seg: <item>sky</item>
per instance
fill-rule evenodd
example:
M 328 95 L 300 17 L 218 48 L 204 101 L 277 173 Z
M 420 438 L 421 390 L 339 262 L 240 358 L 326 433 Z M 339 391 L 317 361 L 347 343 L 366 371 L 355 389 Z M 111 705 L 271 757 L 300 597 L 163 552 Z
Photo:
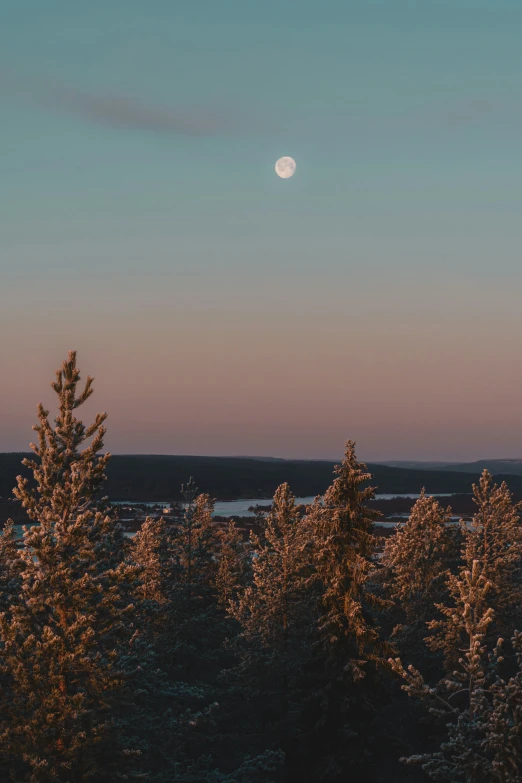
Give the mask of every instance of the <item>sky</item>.
M 49 384 L 69 349 L 76 349 L 82 374 L 95 376 L 95 393 L 85 413 L 109 412 L 106 445 L 113 452 L 334 458 L 341 455 L 345 439 L 356 439 L 358 455 L 367 460 L 456 460 L 522 456 L 522 276 L 520 242 L 522 195 L 522 4 L 517 0 L 232 0 L 92 0 L 87 4 L 54 0 L 4 0 L 0 36 L 0 451 L 27 449 L 37 401 L 53 406 Z M 273 164 L 282 155 L 294 156 L 298 167 L 292 179 L 278 179 Z

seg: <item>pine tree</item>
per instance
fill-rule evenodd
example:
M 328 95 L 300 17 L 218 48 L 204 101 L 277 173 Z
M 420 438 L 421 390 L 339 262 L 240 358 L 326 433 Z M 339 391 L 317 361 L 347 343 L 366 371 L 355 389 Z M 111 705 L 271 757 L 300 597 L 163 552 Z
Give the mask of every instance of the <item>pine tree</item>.
M 147 517 L 135 535 L 132 540 L 132 548 L 133 560 L 141 567 L 141 578 L 138 589 L 144 601 L 154 601 L 161 605 L 166 604 L 165 585 L 165 577 L 169 570 L 171 554 L 170 547 L 171 534 L 163 517 L 155 518 Z
M 477 509 L 470 526 L 465 528 L 465 540 L 462 557 L 467 569 L 476 559 L 480 564 L 482 573 L 491 584 L 489 602 L 495 613 L 495 619 L 491 630 L 496 634 L 510 638 L 514 627 L 522 627 L 522 521 L 520 515 L 522 503 L 514 504 L 509 490 L 504 481 L 499 487 L 493 482 L 493 478 L 486 469 L 481 476 L 479 484 L 473 486 L 474 498 Z
M 255 639 L 255 645 L 261 644 L 268 648 L 276 649 L 286 659 L 291 638 L 295 635 L 295 625 L 302 621 L 303 610 L 302 597 L 308 573 L 306 547 L 307 541 L 303 534 L 298 511 L 295 505 L 295 499 L 288 484 L 283 484 L 276 490 L 271 510 L 267 516 L 263 536 L 251 534 L 252 570 L 252 584 L 244 589 L 232 611 L 240 621 L 243 637 Z
M 334 468 L 336 477 L 324 495 L 321 502 L 316 502 L 312 508 L 309 517 L 312 529 L 314 553 L 317 575 L 322 585 L 321 598 L 323 610 L 320 620 L 320 628 L 326 646 L 332 649 L 339 643 L 343 649 L 343 656 L 350 648 L 351 660 L 347 665 L 355 680 L 364 676 L 364 660 L 374 657 L 374 647 L 378 642 L 378 633 L 372 626 L 368 606 L 374 599 L 364 590 L 373 565 L 375 539 L 372 533 L 374 521 L 379 517 L 379 513 L 368 508 L 365 503 L 375 497 L 375 488 L 366 485 L 371 479 L 365 464 L 357 461 L 354 441 L 348 441 L 343 462 Z
M 136 576 L 136 568 L 126 561 L 123 530 L 95 499 L 103 483 L 109 455 L 97 456 L 103 445 L 105 413 L 97 415 L 93 424 L 86 428 L 74 413 L 92 394 L 92 378 L 88 378 L 83 392 L 77 393 L 80 374 L 76 366 L 76 354 L 71 352 L 52 385 L 58 397 L 59 411 L 53 428 L 48 419 L 49 413 L 39 404 L 38 445 L 31 444 L 36 458 L 23 461 L 33 471 L 34 483 L 19 476 L 15 494 L 36 524 L 25 530 L 22 550 L 21 589 L 0 618 L 1 675 L 0 748 L 12 780 L 32 783 L 97 781 L 107 783 L 127 774 L 129 779 L 140 775 L 144 745 L 132 724 L 143 716 L 140 705 L 144 699 L 138 692 L 140 666 L 147 667 L 146 649 L 141 651 L 133 604 L 129 602 L 130 585 Z M 8 569 L 20 570 L 12 551 L 8 557 Z
M 371 752 L 372 728 L 378 696 L 377 667 L 384 650 L 374 618 L 375 611 L 384 605 L 370 588 L 369 580 L 375 567 L 373 525 L 379 514 L 365 504 L 375 496 L 375 490 L 367 483 L 372 479 L 365 466 L 356 459 L 354 442 L 348 441 L 343 462 L 335 468 L 336 477 L 322 498 L 317 498 L 306 519 L 315 572 L 314 588 L 318 599 L 318 611 L 312 621 L 315 627 L 314 659 L 308 671 L 309 695 L 300 733 L 302 764 L 301 771 L 312 770 L 316 780 L 335 781 L 349 774 L 361 774 Z
M 251 574 L 251 554 L 249 544 L 245 542 L 241 533 L 232 519 L 225 530 L 220 531 L 218 566 L 216 576 L 216 588 L 220 605 L 227 609 L 231 602 L 235 602 L 239 592 L 245 588 L 249 581 Z
M 492 643 L 500 634 L 504 638 L 511 638 L 514 628 L 522 624 L 522 527 L 519 514 L 520 505 L 513 504 L 511 495 L 505 483 L 499 486 L 495 485 L 490 474 L 484 470 L 479 485 L 472 486 L 477 509 L 470 526 L 462 523 L 461 528 L 463 541 L 461 553 L 462 571 L 471 571 L 475 562 L 479 563 L 481 573 L 489 584 L 488 604 L 494 612 L 494 619 L 490 625 L 488 642 Z M 432 634 L 427 640 L 429 648 L 443 651 L 447 669 L 452 670 L 458 662 L 465 632 L 452 607 L 438 606 L 444 616 L 439 620 L 433 620 L 429 624 Z M 450 589 L 454 592 L 456 582 L 449 580 Z
M 517 672 L 505 681 L 500 674 L 503 658 L 501 650 L 503 639 L 498 639 L 494 649 L 488 648 L 487 637 L 495 614 L 487 602 L 493 585 L 485 577 L 480 561 L 474 561 L 471 570 L 464 569 L 459 576 L 452 575 L 449 580 L 454 604 L 443 609 L 453 627 L 458 627 L 464 644 L 456 669 L 434 686 L 429 686 L 419 671 L 411 665 L 405 668 L 399 658 L 389 660 L 391 667 L 405 682 L 403 688 L 408 694 L 425 702 L 431 714 L 445 724 L 446 736 L 437 752 L 418 754 L 402 760 L 409 764 L 419 764 L 432 779 L 452 783 L 515 783 L 522 778 L 522 635 L 515 631 L 512 642 L 517 662 Z
M 493 780 L 497 777 L 498 783 L 518 783 L 522 778 L 522 632 L 515 631 L 511 641 L 516 660 L 516 672 L 506 680 L 496 676 L 489 689 L 491 701 L 488 712 L 482 718 L 485 740 L 483 745 L 492 758 Z M 502 664 L 500 645 L 494 661 L 497 665 Z
M 218 668 L 225 631 L 225 611 L 219 607 L 216 580 L 218 565 L 219 534 L 212 518 L 214 503 L 208 495 L 199 493 L 192 479 L 182 491 L 186 502 L 185 512 L 179 524 L 173 529 L 170 544 L 172 568 L 169 592 L 171 636 L 167 645 L 167 654 L 169 658 L 169 672 L 189 684 L 214 680 Z
M 269 678 L 278 706 L 287 714 L 290 685 L 290 681 L 300 670 L 310 642 L 308 638 L 311 602 L 307 586 L 310 575 L 308 543 L 289 484 L 283 484 L 276 490 L 271 510 L 266 519 L 266 526 L 262 537 L 252 533 L 250 547 L 252 554 L 252 582 L 240 592 L 236 602 L 232 602 L 230 610 L 241 626 L 240 643 L 243 653 L 243 667 L 260 683 L 265 705 L 270 702 L 265 675 Z
M 237 664 L 228 675 L 229 692 L 236 695 L 236 723 L 239 727 L 236 742 L 255 754 L 266 747 L 276 750 L 282 746 L 286 755 L 286 775 L 292 767 L 296 733 L 302 709 L 306 665 L 311 655 L 311 632 L 314 621 L 313 603 L 315 598 L 308 585 L 311 573 L 309 543 L 289 484 L 282 484 L 275 492 L 271 510 L 263 521 L 263 531 L 250 533 L 251 581 L 244 583 L 245 570 L 239 571 L 244 584 L 233 588 L 236 595 L 228 603 L 228 610 L 239 626 L 239 632 L 231 645 L 237 657 Z
M 386 540 L 382 564 L 386 572 L 390 597 L 403 608 L 406 619 L 409 623 L 431 619 L 435 602 L 443 600 L 446 595 L 446 575 L 458 556 L 456 528 L 451 522 L 451 508 L 444 510 L 435 498 L 427 497 L 423 489 L 421 495 L 415 503 L 406 524 L 397 528 L 395 535 Z
M 435 604 L 447 602 L 448 597 L 447 578 L 449 572 L 456 570 L 459 559 L 459 528 L 451 523 L 451 508 L 444 510 L 436 499 L 426 496 L 423 489 L 420 497 L 415 503 L 407 522 L 398 528 L 393 536 L 387 539 L 381 564 L 380 580 L 384 585 L 385 595 L 394 603 L 385 611 L 385 619 L 396 623 L 392 633 L 394 644 L 402 651 L 407 649 L 410 660 L 421 660 L 426 654 L 425 639 L 428 633 L 427 622 L 432 620 L 438 613 Z
M 157 651 L 156 655 L 159 661 L 163 657 L 166 644 L 166 638 L 171 632 L 170 625 L 172 612 L 171 593 L 174 576 L 174 564 L 172 546 L 172 532 L 163 517 L 155 518 L 147 517 L 133 538 L 131 545 L 132 561 L 138 565 L 140 570 L 140 578 L 135 585 L 135 600 L 138 610 L 142 616 L 142 625 L 147 636 Z
M 224 769 L 234 767 L 233 753 L 228 753 L 226 720 L 227 706 L 221 710 L 221 703 L 226 693 L 217 680 L 220 670 L 230 662 L 230 653 L 224 649 L 224 641 L 231 631 L 231 623 L 219 599 L 216 583 L 220 560 L 219 545 L 221 536 L 212 519 L 213 503 L 207 494 L 199 494 L 192 479 L 182 490 L 187 504 L 182 519 L 170 526 L 164 520 L 147 518 L 131 543 L 132 555 L 142 570 L 139 590 L 139 603 L 147 621 L 147 632 L 160 666 L 167 676 L 168 688 L 175 694 L 178 711 L 166 716 L 157 734 L 161 747 L 162 767 L 177 780 L 192 783 L 222 779 L 225 774 L 213 768 L 224 764 Z

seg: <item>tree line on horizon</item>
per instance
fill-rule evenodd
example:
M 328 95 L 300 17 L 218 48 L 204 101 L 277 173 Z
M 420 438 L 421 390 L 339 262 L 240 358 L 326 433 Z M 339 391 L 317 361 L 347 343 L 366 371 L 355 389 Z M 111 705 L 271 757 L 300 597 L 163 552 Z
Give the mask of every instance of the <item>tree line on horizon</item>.
M 406 522 L 387 540 L 382 557 L 377 554 L 372 530 L 379 513 L 367 506 L 376 493 L 351 441 L 328 489 L 301 516 L 287 482 L 277 488 L 271 509 L 246 541 L 232 521 L 224 530 L 213 524 L 213 498 L 198 491 L 192 479 L 182 488 L 187 507 L 177 525 L 148 517 L 134 538 L 128 538 L 102 491 L 110 455 L 102 454 L 106 414 L 85 426 L 75 412 L 93 393 L 91 377 L 81 390 L 75 352 L 71 352 L 53 381 L 59 408 L 53 425 L 40 404 L 33 457 L 24 461 L 34 480 L 19 475 L 14 493 L 32 521 L 19 544 L 12 522 L 0 533 L 0 777 L 14 783 L 110 783 L 120 780 L 160 783 L 301 783 L 441 781 L 452 783 L 515 783 L 522 779 L 522 512 L 504 483 L 496 485 L 487 470 L 474 488 L 476 511 L 470 524 L 453 525 L 450 510 L 423 492 Z
M 335 462 L 300 460 L 265 460 L 252 458 L 167 455 L 135 455 L 113 454 L 107 466 L 107 480 L 104 485 L 106 493 L 112 500 L 142 502 L 159 501 L 182 501 L 180 487 L 191 476 L 196 476 L 199 489 L 220 501 L 247 498 L 263 500 L 271 499 L 277 487 L 288 482 L 297 497 L 322 495 L 330 485 Z M 422 485 L 429 493 L 470 494 L 471 485 L 479 479 L 481 470 L 467 474 L 459 471 L 418 469 L 372 464 L 367 466 L 380 493 L 393 494 L 416 493 Z M 0 496 L 6 500 L 12 496 L 13 483 L 19 472 L 31 479 L 31 472 L 19 463 L 32 454 L 0 452 Z M 522 498 L 522 475 L 502 474 L 492 470 L 498 482 L 505 481 L 518 500 Z

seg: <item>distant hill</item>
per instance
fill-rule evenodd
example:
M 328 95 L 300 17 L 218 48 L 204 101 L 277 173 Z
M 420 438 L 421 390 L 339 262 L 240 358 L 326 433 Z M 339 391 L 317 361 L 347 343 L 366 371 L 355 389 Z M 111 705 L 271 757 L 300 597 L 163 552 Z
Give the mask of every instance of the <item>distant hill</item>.
M 391 467 L 395 467 L 407 469 L 426 470 L 440 469 L 444 470 L 451 466 L 459 463 L 454 463 L 431 461 L 418 461 L 396 460 L 394 461 L 387 461 L 376 463 L 377 464 Z
M 232 458 L 237 459 L 243 459 L 259 461 L 270 462 L 284 462 L 288 461 L 285 458 L 256 456 L 246 455 L 236 455 Z
M 390 461 L 379 464 L 407 469 L 434 470 L 439 470 L 453 472 L 476 473 L 481 473 L 484 469 L 488 469 L 493 475 L 522 475 L 522 458 L 515 458 L 511 459 L 487 459 L 463 463 L 426 462 L 404 461 Z
M 242 498 L 270 498 L 279 484 L 288 481 L 295 496 L 305 496 L 322 494 L 332 481 L 334 462 L 317 461 L 263 460 L 248 458 L 149 455 L 114 455 L 109 463 L 106 493 L 112 500 L 158 501 L 179 500 L 181 484 L 193 477 L 200 490 L 219 500 Z M 368 466 L 374 477 L 372 483 L 382 493 L 418 493 L 423 486 L 430 493 L 469 493 L 473 482 L 477 481 L 481 471 L 481 466 L 468 473 L 451 470 L 417 470 L 370 463 Z M 24 454 L 0 453 L 0 497 L 10 498 L 17 474 L 30 475 L 20 464 Z M 497 480 L 505 479 L 513 493 L 522 494 L 522 475 L 497 475 Z
M 522 459 L 506 459 L 490 460 L 486 459 L 473 462 L 448 465 L 443 470 L 458 472 L 481 472 L 486 468 L 494 475 L 500 475 L 504 474 L 522 476 Z

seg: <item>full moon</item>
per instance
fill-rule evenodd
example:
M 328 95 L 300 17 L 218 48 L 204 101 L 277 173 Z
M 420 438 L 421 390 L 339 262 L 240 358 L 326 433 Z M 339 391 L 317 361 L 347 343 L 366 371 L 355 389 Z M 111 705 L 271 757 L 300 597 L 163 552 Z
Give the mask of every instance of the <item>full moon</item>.
M 290 178 L 294 174 L 296 169 L 296 165 L 295 161 L 292 157 L 286 156 L 278 159 L 275 165 L 275 170 L 278 176 L 284 179 Z

